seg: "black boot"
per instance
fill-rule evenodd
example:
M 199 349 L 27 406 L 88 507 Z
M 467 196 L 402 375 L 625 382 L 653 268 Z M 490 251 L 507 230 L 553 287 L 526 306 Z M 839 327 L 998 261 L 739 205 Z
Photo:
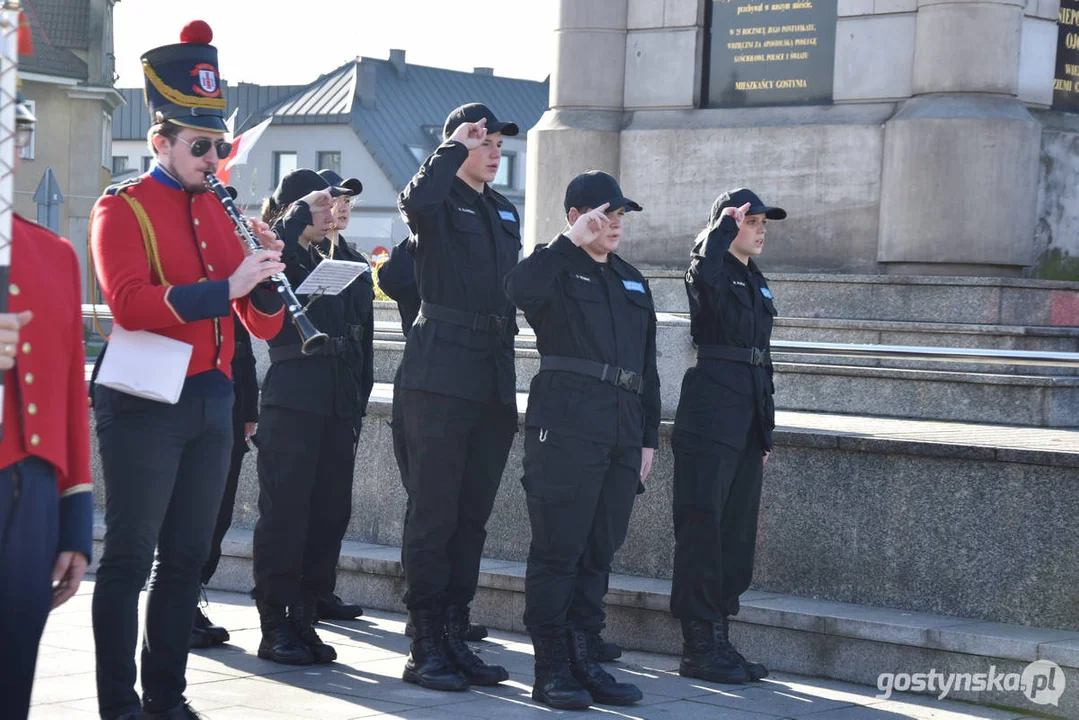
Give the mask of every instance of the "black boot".
M 749 677 L 742 665 L 726 655 L 717 645 L 712 622 L 695 620 L 681 620 L 684 642 L 679 672 L 683 677 L 695 678 L 723 684 L 741 684 L 748 681 Z
M 532 638 L 535 656 L 535 679 L 531 697 L 536 701 L 557 709 L 574 710 L 588 708 L 593 702 L 592 695 L 577 680 L 571 672 L 565 635 L 561 634 L 555 637 L 544 637 L 536 636 Z
M 591 638 L 598 637 L 583 631 L 571 631 L 569 634 L 571 670 L 578 682 L 588 690 L 597 704 L 620 705 L 628 705 L 638 702 L 643 696 L 639 688 L 629 683 L 619 683 L 594 660 L 596 650 L 589 647 L 592 643 Z
M 295 633 L 287 615 L 285 606 L 256 602 L 260 618 L 262 638 L 256 655 L 260 658 L 291 665 L 311 665 L 314 661 L 313 655 L 306 645 L 302 643 Z
M 185 702 L 182 703 L 164 712 L 159 713 L 145 712 L 141 715 L 146 720 L 201 720 L 202 716 L 195 712 L 191 706 Z
M 200 606 L 196 610 L 192 636 L 192 643 L 191 647 L 210 647 L 226 643 L 231 638 L 225 627 L 214 625 L 203 612 Z M 206 644 L 195 645 L 195 635 L 199 633 L 205 636 Z
M 616 643 L 604 641 L 598 632 L 591 633 L 590 646 L 594 654 L 593 660 L 596 662 L 611 662 L 621 657 L 623 652 L 622 648 Z
M 469 622 L 468 628 L 463 637 L 464 640 L 471 642 L 478 642 L 488 637 L 488 631 L 487 627 L 481 624 L 474 624 Z M 414 634 L 413 626 L 410 621 L 406 621 L 405 632 L 407 637 L 412 638 Z
M 446 691 L 460 691 L 469 689 L 469 681 L 461 671 L 447 658 L 443 645 L 445 630 L 441 613 L 434 610 L 414 610 L 409 612 L 409 618 L 414 630 L 409 656 L 402 677 L 404 681 L 430 689 Z
M 318 596 L 315 621 L 320 619 L 333 620 L 353 620 L 363 615 L 363 608 L 357 604 L 345 603 L 338 595 L 331 593 Z
M 508 679 L 509 675 L 505 668 L 495 665 L 488 665 L 475 655 L 465 642 L 464 637 L 469 625 L 469 614 L 467 608 L 451 606 L 446 609 L 445 620 L 445 635 L 444 646 L 447 657 L 465 676 L 471 685 L 492 686 Z
M 289 607 L 289 619 L 296 637 L 310 650 L 314 663 L 319 664 L 328 664 L 336 660 L 337 655 L 335 649 L 322 641 L 313 627 L 314 614 L 317 601 L 313 595 L 305 598 L 305 603 Z
M 720 622 L 715 624 L 713 631 L 716 642 L 720 648 L 732 661 L 736 662 L 742 666 L 750 681 L 758 681 L 769 676 L 768 670 L 762 663 L 749 662 L 738 651 L 729 640 L 729 620 L 725 616 Z

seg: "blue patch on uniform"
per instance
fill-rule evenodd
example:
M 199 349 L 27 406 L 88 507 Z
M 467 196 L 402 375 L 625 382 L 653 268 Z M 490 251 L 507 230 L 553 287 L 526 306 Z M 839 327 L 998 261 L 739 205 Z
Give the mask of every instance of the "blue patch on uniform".
M 627 290 L 641 293 L 645 293 L 645 289 L 642 283 L 635 281 L 623 280 L 623 285 Z
M 512 221 L 516 222 L 516 217 L 512 211 L 503 210 L 499 210 L 499 215 L 501 219 L 506 220 Z
M 763 296 L 769 299 L 772 299 L 773 297 L 772 293 L 770 291 L 767 287 L 762 287 L 761 292 Z

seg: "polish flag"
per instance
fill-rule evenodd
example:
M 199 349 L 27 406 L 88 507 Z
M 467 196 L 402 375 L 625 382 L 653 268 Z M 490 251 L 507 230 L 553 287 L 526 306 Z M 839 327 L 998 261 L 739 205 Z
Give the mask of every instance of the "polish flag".
M 232 166 L 246 164 L 249 154 L 260 137 L 272 121 L 272 117 L 234 138 L 231 154 L 223 161 L 223 164 L 215 174 L 223 184 L 228 185 Z M 229 135 L 231 136 L 236 113 L 226 122 L 229 128 Z

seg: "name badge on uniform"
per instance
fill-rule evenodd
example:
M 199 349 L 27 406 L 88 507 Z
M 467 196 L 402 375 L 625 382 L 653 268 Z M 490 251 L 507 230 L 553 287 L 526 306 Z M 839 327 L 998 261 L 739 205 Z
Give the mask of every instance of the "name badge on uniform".
M 458 207 L 457 209 L 459 212 L 463 212 L 472 215 L 476 215 L 475 211 L 471 209 L 462 207 Z
M 506 210 L 499 210 L 499 216 L 502 220 L 506 220 L 516 222 L 516 217 L 513 212 Z
M 744 281 L 732 280 L 732 284 L 736 286 L 745 287 L 747 286 L 745 282 Z
M 645 293 L 645 289 L 642 283 L 635 281 L 623 280 L 623 284 L 626 289 L 633 292 Z
M 582 275 L 578 274 L 574 274 L 573 278 L 589 283 L 593 283 L 593 279 L 587 276 Z
M 772 299 L 773 297 L 772 293 L 770 291 L 767 287 L 762 287 L 761 292 L 763 296 L 769 299 Z

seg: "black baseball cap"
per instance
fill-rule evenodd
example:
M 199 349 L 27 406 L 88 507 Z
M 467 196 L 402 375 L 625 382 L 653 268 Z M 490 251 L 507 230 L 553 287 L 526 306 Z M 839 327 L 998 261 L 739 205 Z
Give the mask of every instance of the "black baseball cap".
M 643 209 L 641 205 L 625 197 L 620 187 L 614 177 L 602 171 L 589 171 L 576 176 L 567 187 L 564 200 L 564 209 L 567 214 L 571 208 L 581 209 L 586 208 L 594 209 L 609 202 L 608 213 L 624 208 L 628 211 L 639 211 Z
M 309 169 L 298 169 L 290 172 L 283 177 L 271 198 L 274 205 L 279 208 L 283 208 L 302 198 L 313 191 L 329 189 L 331 197 L 355 195 L 354 191 L 346 187 L 330 185 L 324 178 L 314 171 Z
M 718 197 L 714 202 L 711 209 L 709 220 L 709 227 L 716 227 L 722 219 L 721 214 L 726 207 L 732 207 L 739 208 L 747 203 L 751 205 L 746 215 L 763 214 L 769 219 L 780 220 L 787 218 L 787 214 L 784 209 L 765 205 L 755 193 L 748 189 L 743 188 L 726 192 Z
M 332 170 L 328 169 L 318 170 L 318 174 L 331 186 L 341 187 L 352 191 L 353 195 L 358 195 L 362 193 L 363 189 L 362 182 L 358 179 L 354 177 L 353 178 L 343 179 L 339 174 Z
M 448 139 L 459 126 L 464 123 L 474 123 L 486 118 L 486 128 L 488 133 L 500 133 L 505 136 L 516 136 L 519 132 L 519 128 L 515 123 L 499 121 L 488 107 L 480 103 L 470 103 L 461 106 L 452 111 L 447 117 L 443 129 L 443 139 Z

